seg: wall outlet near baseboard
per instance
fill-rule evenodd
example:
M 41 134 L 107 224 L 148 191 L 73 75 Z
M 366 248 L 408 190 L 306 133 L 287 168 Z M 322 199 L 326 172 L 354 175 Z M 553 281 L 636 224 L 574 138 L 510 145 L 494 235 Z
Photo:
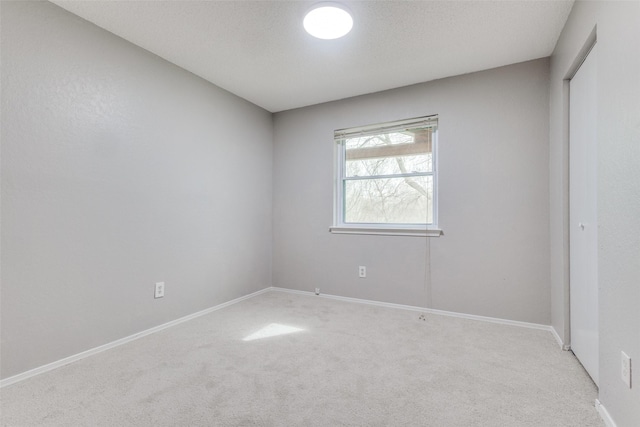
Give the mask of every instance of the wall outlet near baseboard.
M 359 277 L 362 278 L 366 278 L 366 266 L 359 266 Z
M 631 382 L 632 374 L 631 359 L 623 350 L 621 353 L 621 377 L 624 383 L 630 388 L 632 386 Z
M 315 288 L 315 294 L 318 295 L 320 294 L 320 288 Z
M 155 284 L 155 289 L 154 298 L 160 298 L 164 297 L 165 287 L 165 283 L 163 282 L 158 282 L 156 283 Z

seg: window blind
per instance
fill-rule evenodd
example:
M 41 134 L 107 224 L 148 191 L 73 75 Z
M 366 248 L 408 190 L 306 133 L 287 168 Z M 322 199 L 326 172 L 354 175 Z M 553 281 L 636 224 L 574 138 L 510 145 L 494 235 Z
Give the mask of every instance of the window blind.
M 424 117 L 404 120 L 396 122 L 385 123 L 383 126 L 379 124 L 345 129 L 336 130 L 334 133 L 334 139 L 337 141 L 343 140 L 349 138 L 358 137 L 395 132 L 400 132 L 414 130 L 423 128 L 429 128 L 437 126 L 438 120 L 436 115 Z

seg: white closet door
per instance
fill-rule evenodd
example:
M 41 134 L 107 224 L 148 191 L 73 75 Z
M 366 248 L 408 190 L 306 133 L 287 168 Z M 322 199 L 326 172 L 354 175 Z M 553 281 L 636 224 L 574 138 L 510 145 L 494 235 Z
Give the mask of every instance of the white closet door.
M 569 145 L 570 165 L 570 322 L 571 330 L 571 349 L 590 375 L 594 382 L 598 385 L 598 339 L 598 283 L 597 250 L 597 133 L 596 47 L 594 47 L 570 82 L 570 141 Z

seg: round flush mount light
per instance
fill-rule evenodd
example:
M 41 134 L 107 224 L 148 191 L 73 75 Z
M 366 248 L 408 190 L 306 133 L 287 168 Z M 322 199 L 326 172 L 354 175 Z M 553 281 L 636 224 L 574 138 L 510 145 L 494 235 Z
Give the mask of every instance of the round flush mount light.
M 303 22 L 305 30 L 311 35 L 317 38 L 324 39 L 337 39 L 349 33 L 353 26 L 353 19 L 346 7 L 338 3 L 323 2 L 315 5 L 306 15 Z

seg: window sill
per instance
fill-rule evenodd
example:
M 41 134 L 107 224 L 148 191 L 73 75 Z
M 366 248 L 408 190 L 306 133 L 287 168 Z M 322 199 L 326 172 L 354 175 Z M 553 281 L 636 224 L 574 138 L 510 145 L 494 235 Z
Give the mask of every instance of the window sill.
M 428 237 L 438 237 L 442 235 L 443 231 L 439 229 L 407 228 L 359 227 L 333 226 L 329 228 L 329 232 L 336 234 L 349 234 L 372 235 L 403 236 Z

